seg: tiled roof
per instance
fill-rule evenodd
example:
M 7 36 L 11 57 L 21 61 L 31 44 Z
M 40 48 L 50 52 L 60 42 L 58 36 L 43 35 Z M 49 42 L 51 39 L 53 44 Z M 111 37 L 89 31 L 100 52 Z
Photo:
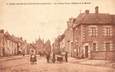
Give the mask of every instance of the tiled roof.
M 111 15 L 112 17 L 112 23 L 115 24 L 115 15 Z
M 14 42 L 22 42 L 24 41 L 19 38 L 9 34 L 7 31 L 4 35 L 6 39 L 10 40 Z
M 64 39 L 65 35 L 63 33 L 60 37 L 60 41 L 62 41 Z
M 87 13 L 81 13 L 76 19 L 75 23 L 74 24 L 115 24 L 115 15 L 105 14 L 101 13 L 97 14 L 93 13 L 85 14 Z M 74 26 L 76 25 L 72 25 Z

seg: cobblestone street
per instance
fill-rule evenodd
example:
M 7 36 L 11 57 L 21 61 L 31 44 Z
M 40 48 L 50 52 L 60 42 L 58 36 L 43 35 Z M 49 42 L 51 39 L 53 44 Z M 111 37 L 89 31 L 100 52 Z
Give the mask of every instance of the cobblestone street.
M 99 66 L 88 65 L 82 64 L 77 63 L 75 59 L 69 58 L 69 62 L 68 63 L 62 62 L 64 63 L 53 63 L 55 64 L 51 63 L 47 63 L 45 58 L 43 57 L 37 57 L 38 61 L 37 59 L 37 64 L 30 64 L 29 61 L 29 57 L 27 56 L 23 57 L 23 56 L 21 57 L 20 55 L 20 58 L 16 58 L 15 56 L 16 59 L 5 60 L 5 59 L 3 60 L 2 58 L 0 61 L 0 72 L 115 72 L 115 69 L 109 67 Z

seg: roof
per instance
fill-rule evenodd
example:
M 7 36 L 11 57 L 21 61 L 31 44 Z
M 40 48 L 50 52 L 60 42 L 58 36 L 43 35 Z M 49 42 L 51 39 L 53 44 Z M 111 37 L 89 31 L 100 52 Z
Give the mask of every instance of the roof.
M 4 35 L 6 39 L 11 40 L 14 42 L 20 42 L 20 43 L 24 41 L 20 39 L 21 38 L 16 37 L 13 35 L 11 35 L 7 32 L 6 31 Z
M 111 15 L 112 17 L 112 23 L 114 23 L 115 25 L 115 15 Z
M 61 42 L 64 38 L 65 36 L 66 35 L 62 34 L 59 39 Z
M 91 13 L 87 14 L 85 13 L 81 13 L 76 19 L 75 24 L 113 24 L 111 23 L 115 24 L 115 15 L 112 15 L 104 13 L 100 13 L 96 14 L 97 13 Z

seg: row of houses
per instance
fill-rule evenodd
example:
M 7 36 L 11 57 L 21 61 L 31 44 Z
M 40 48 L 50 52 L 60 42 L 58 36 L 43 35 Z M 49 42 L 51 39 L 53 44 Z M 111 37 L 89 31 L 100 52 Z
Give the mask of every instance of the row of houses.
M 23 53 L 27 54 L 27 42 L 23 40 L 22 41 L 22 37 L 18 38 L 20 37 L 15 37 L 14 35 L 10 35 L 8 32 L 4 32 L 4 31 L 2 28 L 0 31 L 0 56 L 4 56 L 17 55 Z
M 97 7 L 99 6 L 95 7 L 95 11 L 96 12 L 92 13 L 91 14 L 89 10 L 85 10 L 85 12 L 83 13 L 81 13 L 77 16 L 79 17 L 73 18 L 69 18 L 69 20 L 67 22 L 67 28 L 63 34 L 56 38 L 61 40 L 58 41 L 59 46 L 58 44 L 58 46 L 60 50 L 63 50 L 68 52 L 70 56 L 78 58 L 82 58 L 97 59 L 111 60 L 115 60 L 115 37 L 114 39 L 115 35 L 115 15 L 110 14 L 106 13 L 99 13 L 99 7 Z M 53 43 L 56 44 L 56 42 Z

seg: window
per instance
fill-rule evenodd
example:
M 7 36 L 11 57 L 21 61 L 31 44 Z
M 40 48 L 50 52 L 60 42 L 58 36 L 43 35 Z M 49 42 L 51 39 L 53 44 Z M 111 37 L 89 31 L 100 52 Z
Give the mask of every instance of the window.
M 89 29 L 89 35 L 92 36 L 97 36 L 97 26 L 90 26 Z
M 105 45 L 106 51 L 110 51 L 110 43 L 105 43 Z
M 107 51 L 111 51 L 112 49 L 112 42 L 105 42 L 104 45 L 105 50 Z
M 93 51 L 96 51 L 96 43 L 93 43 Z
M 112 27 L 110 26 L 105 26 L 104 29 L 104 36 L 112 36 Z

